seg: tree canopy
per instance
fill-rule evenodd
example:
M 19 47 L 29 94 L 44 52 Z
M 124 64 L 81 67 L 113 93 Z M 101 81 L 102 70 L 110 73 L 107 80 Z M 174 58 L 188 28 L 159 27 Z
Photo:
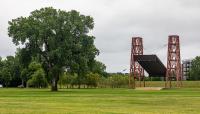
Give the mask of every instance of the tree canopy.
M 78 12 L 74 10 L 66 12 L 62 10 L 58 10 L 51 7 L 43 8 L 39 10 L 32 11 L 29 17 L 21 17 L 14 19 L 12 19 L 9 23 L 8 33 L 12 40 L 15 45 L 23 45 L 22 52 L 23 56 L 27 57 L 34 57 L 38 58 L 43 65 L 47 75 L 51 80 L 51 91 L 57 91 L 57 83 L 59 79 L 60 74 L 66 69 L 73 73 L 73 72 L 77 73 L 79 77 L 84 76 L 86 72 L 90 70 L 91 65 L 94 61 L 95 56 L 99 53 L 98 49 L 94 46 L 94 36 L 88 35 L 89 31 L 93 29 L 94 25 L 93 17 L 82 15 Z

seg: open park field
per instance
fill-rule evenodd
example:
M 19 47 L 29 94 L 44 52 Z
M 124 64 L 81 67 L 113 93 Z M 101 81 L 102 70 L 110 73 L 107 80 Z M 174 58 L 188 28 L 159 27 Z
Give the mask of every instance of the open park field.
M 33 89 L 1 88 L 0 91 L 0 114 L 61 114 L 78 114 L 76 113 L 83 114 L 200 114 L 200 88 L 181 88 L 156 91 L 145 91 L 129 89 L 112 89 L 106 88 L 108 89 L 60 89 L 59 92 L 50 92 L 49 89 Z
M 1 0 L 0 5 L 0 110 L 0 114 L 200 114 L 200 36 L 199 32 L 200 28 L 200 0 L 113 0 Z

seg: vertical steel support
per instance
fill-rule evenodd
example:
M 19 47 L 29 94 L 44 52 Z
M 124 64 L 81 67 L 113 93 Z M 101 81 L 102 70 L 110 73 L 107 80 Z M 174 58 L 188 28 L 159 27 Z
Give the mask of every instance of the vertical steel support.
M 182 71 L 181 64 L 180 51 L 180 47 L 179 36 L 175 35 L 170 35 L 168 39 L 168 49 L 167 66 L 166 76 L 165 87 L 167 88 L 171 88 L 172 86 L 171 80 L 172 82 L 172 80 L 176 80 L 177 87 L 180 87 L 182 84 L 181 79 L 182 81 Z
M 137 61 L 134 60 L 136 59 L 134 59 L 136 55 L 143 55 L 143 43 L 142 38 L 138 37 L 133 37 L 132 40 L 131 53 L 130 68 L 129 84 L 129 88 L 135 88 L 136 86 L 135 80 L 137 80 L 135 79 L 139 80 L 140 88 L 142 85 L 141 86 L 141 81 L 142 79 L 144 83 L 144 87 L 145 85 L 144 70 Z

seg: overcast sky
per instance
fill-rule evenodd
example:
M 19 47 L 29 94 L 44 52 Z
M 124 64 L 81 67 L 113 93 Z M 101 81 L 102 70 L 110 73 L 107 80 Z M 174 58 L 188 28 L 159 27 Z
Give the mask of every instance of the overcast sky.
M 200 0 L 1 0 L 0 3 L 0 56 L 5 57 L 9 55 L 14 55 L 16 48 L 7 34 L 8 21 L 14 18 L 21 16 L 28 16 L 31 11 L 45 7 L 51 6 L 55 8 L 64 10 L 69 11 L 73 9 L 79 11 L 81 14 L 93 16 L 95 23 L 94 31 L 93 29 L 92 34 L 96 37 L 95 42 L 96 46 L 100 51 L 100 55 L 96 58 L 106 64 L 108 72 L 120 72 L 124 69 L 128 70 L 124 72 L 129 72 L 130 51 L 131 47 L 131 37 L 136 36 L 143 37 L 144 47 L 144 54 L 157 54 L 162 61 L 166 64 L 167 54 L 167 48 L 166 46 L 168 38 L 168 35 L 172 35 L 175 34 L 180 36 L 181 48 L 181 55 L 182 59 L 189 59 L 194 57 L 200 55 Z

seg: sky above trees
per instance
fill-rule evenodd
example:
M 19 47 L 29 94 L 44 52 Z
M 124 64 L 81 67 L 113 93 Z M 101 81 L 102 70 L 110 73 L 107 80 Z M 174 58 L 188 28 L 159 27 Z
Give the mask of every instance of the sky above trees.
M 0 4 L 0 56 L 5 57 L 9 55 L 14 55 L 16 48 L 7 34 L 8 21 L 12 19 L 16 18 L 20 16 L 28 16 L 33 10 L 51 6 L 55 8 L 64 10 L 69 11 L 73 9 L 81 12 L 81 14 L 93 16 L 95 24 L 94 29 L 90 34 L 94 35 L 96 38 L 95 42 L 96 46 L 100 51 L 99 60 L 106 64 L 108 72 L 120 72 L 125 69 L 129 69 L 130 53 L 131 41 L 131 37 L 135 36 L 139 36 L 143 37 L 144 47 L 144 54 L 157 54 L 164 63 L 166 64 L 167 49 L 166 45 L 167 43 L 168 35 L 176 34 L 180 36 L 181 46 L 181 53 L 182 59 L 188 59 L 193 58 L 198 55 L 200 55 L 200 36 L 199 32 L 200 28 L 200 0 L 125 0 L 57 0 L 2 0 Z M 130 72 L 127 70 L 123 72 Z

